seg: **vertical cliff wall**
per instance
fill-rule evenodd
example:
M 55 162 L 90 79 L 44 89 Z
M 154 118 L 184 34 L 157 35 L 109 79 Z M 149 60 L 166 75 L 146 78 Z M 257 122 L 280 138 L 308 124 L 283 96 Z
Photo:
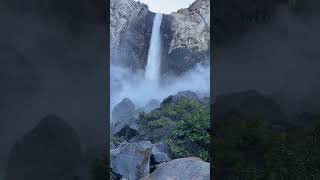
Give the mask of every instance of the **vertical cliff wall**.
M 161 34 L 162 53 L 161 60 L 161 74 L 169 73 L 180 74 L 187 71 L 200 62 L 209 62 L 210 36 L 210 0 L 196 0 L 189 8 L 181 9 L 177 12 L 169 14 L 164 14 L 160 30 Z M 150 39 L 151 37 L 154 13 L 148 10 L 148 6 L 142 3 L 132 0 L 111 0 L 111 63 L 124 65 L 134 70 L 145 68 L 147 60 Z

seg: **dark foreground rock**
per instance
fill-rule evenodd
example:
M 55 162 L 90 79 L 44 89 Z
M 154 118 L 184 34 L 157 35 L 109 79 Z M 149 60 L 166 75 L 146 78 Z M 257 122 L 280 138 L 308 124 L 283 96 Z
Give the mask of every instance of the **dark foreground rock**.
M 53 115 L 48 115 L 32 130 L 24 135 L 21 139 L 17 141 L 11 151 L 6 172 L 6 180 L 60 180 L 76 178 L 80 176 L 80 168 L 83 163 L 79 136 L 72 127 L 68 125 L 65 121 Z
M 153 173 L 146 177 L 142 178 L 142 180 L 167 180 L 171 179 L 178 180 L 210 180 L 210 167 L 209 163 L 205 162 L 198 158 L 196 158 L 190 157 L 192 158 L 188 158 L 176 159 L 166 163 L 161 164 Z
M 228 116 L 233 115 L 240 116 L 245 119 L 256 120 L 264 120 L 270 122 L 279 122 L 284 120 L 284 115 L 279 104 L 270 97 L 266 95 L 260 93 L 254 90 L 249 90 L 247 91 L 239 92 L 221 95 L 217 96 L 214 105 L 215 116 L 217 121 L 225 119 Z
M 113 174 L 120 178 L 125 178 L 129 180 L 135 180 L 143 177 L 149 174 L 149 170 L 150 158 L 152 149 L 152 145 L 150 141 L 142 141 L 138 143 L 129 143 L 125 142 L 123 143 L 117 148 L 110 151 L 111 166 L 111 170 Z

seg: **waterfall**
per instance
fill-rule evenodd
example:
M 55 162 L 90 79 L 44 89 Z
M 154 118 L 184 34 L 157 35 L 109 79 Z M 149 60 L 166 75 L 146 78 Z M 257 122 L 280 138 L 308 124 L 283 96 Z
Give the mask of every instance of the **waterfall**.
M 157 13 L 154 18 L 153 24 L 152 33 L 150 41 L 150 46 L 148 51 L 147 66 L 146 64 L 145 75 L 145 79 L 153 82 L 157 84 L 159 80 L 160 73 L 161 57 L 161 45 L 160 28 L 162 20 L 162 15 L 161 13 Z

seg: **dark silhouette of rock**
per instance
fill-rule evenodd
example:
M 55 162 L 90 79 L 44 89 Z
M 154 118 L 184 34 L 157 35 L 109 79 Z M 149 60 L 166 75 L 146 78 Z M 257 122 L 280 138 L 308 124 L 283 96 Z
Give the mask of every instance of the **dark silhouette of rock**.
M 192 158 L 187 158 L 177 159 L 170 161 L 166 163 L 163 163 L 152 173 L 148 176 L 141 179 L 143 180 L 163 180 L 167 179 L 182 180 L 210 180 L 210 167 L 209 163 L 205 162 L 198 158 L 196 158 L 190 157 Z
M 150 158 L 152 149 L 152 145 L 150 141 L 142 141 L 138 143 L 131 143 L 123 142 L 118 148 L 110 150 L 111 167 L 111 171 L 119 177 L 125 178 L 129 180 L 135 180 L 143 177 L 149 174 L 149 170 Z
M 40 122 L 34 129 L 27 133 L 19 140 L 16 143 L 11 150 L 6 171 L 6 180 L 58 180 L 76 178 L 74 177 L 80 176 L 79 171 L 83 162 L 79 136 L 72 127 L 68 125 L 65 121 L 54 115 L 49 115 L 40 121 Z
M 271 122 L 279 122 L 285 119 L 284 115 L 281 110 L 280 106 L 271 98 L 258 92 L 254 90 L 249 90 L 249 91 L 233 93 L 220 95 L 216 97 L 213 108 L 215 113 L 215 120 L 221 120 L 225 118 L 232 113 L 245 119 L 258 120 L 265 120 Z

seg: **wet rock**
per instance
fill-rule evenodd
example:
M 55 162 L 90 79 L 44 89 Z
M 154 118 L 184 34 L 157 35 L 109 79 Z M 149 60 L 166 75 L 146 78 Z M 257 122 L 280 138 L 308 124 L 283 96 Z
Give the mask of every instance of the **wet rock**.
M 170 161 L 166 163 L 162 163 L 159 167 L 157 167 L 155 171 L 148 176 L 141 179 L 144 180 L 162 180 L 166 179 L 183 180 L 210 180 L 210 167 L 209 163 L 205 162 L 198 158 L 196 158 L 190 157 L 192 158 L 187 158 L 177 159 Z
M 150 141 L 142 141 L 138 143 L 129 143 L 125 142 L 123 143 L 117 148 L 110 151 L 111 167 L 112 172 L 123 178 L 130 180 L 135 180 L 143 177 L 149 174 L 149 170 L 150 158 L 152 149 L 152 145 Z

